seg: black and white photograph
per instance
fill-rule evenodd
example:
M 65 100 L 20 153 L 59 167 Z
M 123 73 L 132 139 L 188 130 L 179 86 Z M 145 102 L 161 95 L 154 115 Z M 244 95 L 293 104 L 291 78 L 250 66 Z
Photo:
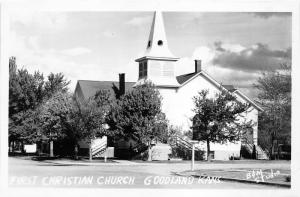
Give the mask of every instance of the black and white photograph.
M 174 191 L 182 189 L 197 189 L 206 191 L 228 189 L 244 189 L 261 192 L 270 191 L 279 195 L 292 194 L 300 167 L 292 168 L 296 149 L 293 145 L 295 131 L 292 120 L 297 121 L 292 115 L 292 96 L 295 92 L 292 76 L 296 77 L 294 57 L 299 35 L 295 36 L 295 19 L 299 21 L 299 13 L 291 5 L 300 6 L 295 1 L 267 6 L 252 10 L 242 6 L 240 10 L 235 8 L 221 10 L 217 3 L 208 9 L 200 8 L 201 3 L 186 3 L 189 9 L 180 6 L 182 2 L 175 8 L 160 5 L 158 0 L 145 9 L 137 7 L 141 2 L 137 3 L 136 9 L 111 9 L 96 8 L 59 9 L 59 3 L 55 5 L 58 9 L 21 8 L 23 4 L 5 2 L 1 8 L 1 30 L 4 43 L 1 52 L 1 77 L 6 75 L 5 83 L 1 85 L 1 95 L 6 90 L 7 99 L 1 99 L 1 113 L 1 135 L 2 157 L 7 157 L 7 175 L 6 180 L 8 189 L 67 189 L 72 191 L 79 188 L 102 189 L 144 189 L 170 189 Z

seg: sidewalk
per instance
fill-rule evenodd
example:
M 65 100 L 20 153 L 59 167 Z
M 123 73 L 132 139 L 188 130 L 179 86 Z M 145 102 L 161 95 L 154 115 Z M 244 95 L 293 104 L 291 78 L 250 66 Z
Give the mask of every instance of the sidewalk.
M 191 176 L 199 178 L 209 177 L 214 178 L 212 177 L 217 177 L 221 180 L 228 181 L 232 181 L 248 183 L 255 184 L 271 185 L 276 186 L 290 188 L 292 183 L 287 181 L 287 177 L 291 177 L 290 175 L 290 171 L 278 169 L 225 169 L 221 170 L 221 169 L 217 170 L 217 169 L 213 170 L 205 169 L 206 170 L 185 171 L 177 173 L 176 174 L 180 176 Z
M 91 161 L 87 159 L 79 160 L 61 159 L 58 159 L 54 160 L 43 160 L 42 163 L 50 163 L 56 165 L 61 165 L 68 166 L 66 165 L 75 166 L 104 166 L 113 165 L 111 166 L 120 165 L 122 166 L 127 165 L 143 165 L 138 163 L 137 163 L 126 160 L 107 160 L 107 162 L 104 162 L 104 160 L 93 160 Z

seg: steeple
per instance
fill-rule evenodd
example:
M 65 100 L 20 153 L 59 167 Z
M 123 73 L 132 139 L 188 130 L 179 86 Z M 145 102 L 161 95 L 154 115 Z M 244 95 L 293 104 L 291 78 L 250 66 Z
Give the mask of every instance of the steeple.
M 162 14 L 161 12 L 155 11 L 154 15 L 151 28 L 146 50 L 145 56 L 156 57 L 162 57 L 175 58 L 175 57 L 170 51 L 168 47 L 168 43 L 166 37 L 166 36 Z
M 136 62 L 139 62 L 139 79 L 136 85 L 142 84 L 147 80 L 153 83 L 157 86 L 178 87 L 179 85 L 174 74 L 174 62 L 180 59 L 173 55 L 169 49 L 165 31 L 162 13 L 157 10 L 154 14 L 148 41 L 147 42 L 146 50 L 144 54 L 141 58 L 136 59 Z

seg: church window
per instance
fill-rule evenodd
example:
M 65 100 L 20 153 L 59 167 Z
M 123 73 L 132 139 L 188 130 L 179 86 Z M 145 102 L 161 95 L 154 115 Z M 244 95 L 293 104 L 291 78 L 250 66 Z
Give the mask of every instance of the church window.
M 143 64 L 143 72 L 144 70 L 143 75 L 143 76 L 147 76 L 147 64 L 146 60 Z
M 163 41 L 161 40 L 159 40 L 157 44 L 160 46 L 163 45 Z
M 139 66 L 139 78 L 143 77 L 143 65 L 140 61 Z
M 147 63 L 145 60 L 144 62 L 140 62 L 139 65 L 139 78 L 141 78 L 147 76 Z

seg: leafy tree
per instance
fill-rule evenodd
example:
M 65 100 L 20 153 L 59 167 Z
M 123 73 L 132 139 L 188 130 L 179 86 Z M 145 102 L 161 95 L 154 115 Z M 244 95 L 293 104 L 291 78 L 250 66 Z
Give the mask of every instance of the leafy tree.
M 54 74 L 55 73 L 50 73 L 47 78 L 48 79 L 45 83 L 44 89 L 45 93 L 45 97 L 48 98 L 49 98 L 54 94 L 59 91 L 63 92 L 67 92 L 68 90 L 68 86 L 70 83 L 71 82 L 66 80 L 63 74 L 64 73 L 60 73 Z
M 263 107 L 264 111 L 259 114 L 259 134 L 258 141 L 261 146 L 266 149 L 271 153 L 271 158 L 275 158 L 275 149 L 278 153 L 278 144 L 291 144 L 291 65 L 286 63 L 287 64 L 282 64 L 279 70 L 273 70 L 264 72 L 257 82 L 254 86 L 259 90 L 258 98 L 257 102 Z
M 13 115 L 9 120 L 9 142 L 10 148 L 14 148 L 14 142 L 18 141 L 21 142 L 22 146 L 21 147 L 23 152 L 23 144 L 26 143 L 33 143 L 37 141 L 37 137 L 36 133 L 38 133 L 39 128 L 38 126 L 37 115 L 36 111 L 32 110 L 28 110 L 24 112 L 22 111 Z
M 147 84 L 140 86 L 136 87 L 131 91 L 126 93 L 125 95 L 121 96 L 120 100 L 116 101 L 112 108 L 108 117 L 108 122 L 110 129 L 115 130 L 124 137 L 136 139 L 140 143 L 147 144 L 148 148 L 148 160 L 151 160 L 151 143 L 155 140 L 161 140 L 165 134 L 167 127 L 167 123 L 164 115 L 161 111 L 161 97 L 159 93 L 152 84 Z
M 249 104 L 244 104 L 238 101 L 235 96 L 225 91 L 216 94 L 215 97 L 211 98 L 208 97 L 209 92 L 208 90 L 204 90 L 200 92 L 193 98 L 194 106 L 193 113 L 194 111 L 195 115 L 192 120 L 193 122 L 193 139 L 194 139 L 206 142 L 207 146 L 207 160 L 210 161 L 210 142 L 216 142 L 221 143 L 234 142 L 240 139 L 243 134 L 243 132 L 246 128 L 251 127 L 252 122 L 248 121 L 242 120 L 242 114 L 246 112 L 249 107 Z
M 38 72 L 34 72 L 34 74 L 30 74 L 27 69 L 17 69 L 16 60 L 15 56 L 9 59 L 9 143 L 16 141 L 24 141 L 31 142 L 35 140 L 38 140 L 39 136 L 35 136 L 38 132 L 39 125 L 37 121 L 37 117 L 39 112 L 40 105 L 50 98 L 58 91 L 67 91 L 67 86 L 69 83 L 64 77 L 62 73 L 56 74 L 50 74 L 47 81 L 45 81 L 42 73 Z
M 43 84 L 43 75 L 36 71 L 32 76 L 26 69 L 17 70 L 16 60 L 13 56 L 9 60 L 9 143 L 10 145 L 16 141 L 24 142 L 31 142 L 31 139 L 34 139 L 30 132 L 36 128 L 32 123 L 36 121 L 35 117 L 36 117 L 35 109 L 39 104 L 42 100 Z
M 34 109 L 42 101 L 43 97 L 43 86 L 44 82 L 43 75 L 37 71 L 33 75 L 28 72 L 27 69 L 22 69 L 18 70 L 16 65 L 15 58 L 11 58 L 9 62 L 9 75 L 10 73 L 9 82 L 9 115 L 10 117 L 15 114 L 19 112 L 24 111 L 23 112 L 29 109 Z
M 66 93 L 58 92 L 57 92 L 49 99 L 42 105 L 40 107 L 39 120 L 41 131 L 40 136 L 49 140 L 50 144 L 50 156 L 53 156 L 53 141 L 57 140 L 57 139 L 66 137 L 66 129 L 65 125 L 69 120 L 70 116 L 69 118 L 70 111 L 72 108 L 71 96 Z
M 114 135 L 114 131 L 106 129 L 106 117 L 109 112 L 110 108 L 111 98 L 109 90 L 99 90 L 95 95 L 95 96 L 87 100 L 80 100 L 77 98 L 75 98 L 74 103 L 74 107 L 72 112 L 72 116 L 69 123 L 71 125 L 73 132 L 72 132 L 77 141 L 80 139 L 87 139 L 90 144 L 91 145 L 91 141 L 97 137 L 110 136 Z M 91 151 L 90 149 L 90 159 L 92 159 Z
M 50 143 L 50 156 L 53 156 L 53 141 L 60 139 L 67 139 L 75 145 L 74 150 L 76 149 L 77 145 L 80 140 L 88 140 L 88 142 L 97 137 L 101 137 L 109 134 L 105 128 L 105 117 L 108 112 L 110 100 L 109 92 L 104 90 L 99 90 L 95 96 L 86 101 L 82 101 L 72 97 L 69 93 L 62 91 L 56 92 L 53 96 L 40 106 L 39 119 L 40 124 L 39 127 L 41 128 L 38 136 L 42 139 L 47 139 Z

